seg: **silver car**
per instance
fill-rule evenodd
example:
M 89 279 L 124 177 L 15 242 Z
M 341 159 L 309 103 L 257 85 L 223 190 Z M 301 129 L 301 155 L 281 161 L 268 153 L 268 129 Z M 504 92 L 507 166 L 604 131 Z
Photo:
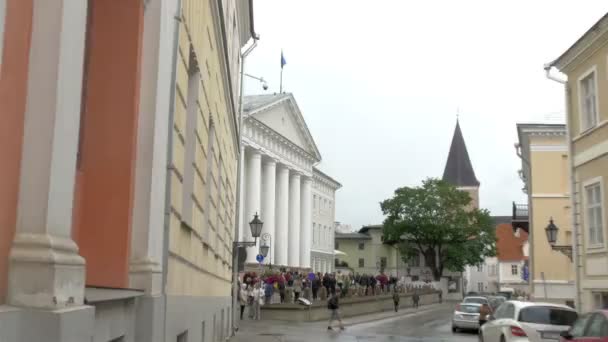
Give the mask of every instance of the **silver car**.
M 452 318 L 452 332 L 456 332 L 461 329 L 472 329 L 477 330 L 479 327 L 479 315 L 480 309 L 482 304 L 468 302 L 470 303 L 461 303 L 457 305 Z

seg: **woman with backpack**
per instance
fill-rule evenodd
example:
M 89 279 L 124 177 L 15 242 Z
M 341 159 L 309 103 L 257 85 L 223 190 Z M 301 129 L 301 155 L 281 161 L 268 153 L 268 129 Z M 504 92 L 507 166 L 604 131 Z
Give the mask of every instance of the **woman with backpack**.
M 328 309 L 331 311 L 328 326 L 328 330 L 333 330 L 332 326 L 333 320 L 337 320 L 339 324 L 340 330 L 344 330 L 345 329 L 339 313 L 339 296 L 335 293 L 337 292 L 333 291 L 330 296 L 328 300 Z

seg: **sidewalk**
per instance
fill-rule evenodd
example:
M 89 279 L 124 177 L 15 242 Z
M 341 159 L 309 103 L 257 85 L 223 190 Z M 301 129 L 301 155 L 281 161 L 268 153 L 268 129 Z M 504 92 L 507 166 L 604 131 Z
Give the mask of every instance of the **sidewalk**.
M 276 337 L 290 335 L 299 335 L 308 336 L 326 333 L 327 325 L 327 321 L 307 322 L 290 322 L 271 320 L 261 320 L 259 321 L 245 320 L 239 322 L 240 326 L 239 330 L 234 337 L 230 339 L 231 342 L 244 341 L 252 342 L 257 341 L 269 341 L 271 337 Z M 440 304 L 433 304 L 422 306 L 417 309 L 413 308 L 408 308 L 402 309 L 398 312 L 390 311 L 351 317 L 343 319 L 343 323 L 347 327 L 362 324 L 388 320 L 399 319 L 409 316 L 436 310 L 455 305 L 451 302 L 444 302 Z

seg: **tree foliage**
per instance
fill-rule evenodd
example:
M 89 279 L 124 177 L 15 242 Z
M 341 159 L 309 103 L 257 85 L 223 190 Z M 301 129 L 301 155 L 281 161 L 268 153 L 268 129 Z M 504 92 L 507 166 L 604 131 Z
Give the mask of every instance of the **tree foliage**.
M 395 190 L 393 197 L 385 200 L 380 203 L 382 211 L 385 216 L 383 231 L 384 240 L 398 243 L 402 258 L 406 260 L 419 253 L 424 257 L 425 263 L 431 270 L 436 281 L 440 280 L 444 270 L 459 271 L 464 271 L 465 266 L 479 264 L 488 256 L 495 256 L 495 244 L 496 240 L 494 226 L 488 210 L 472 208 L 470 195 L 466 192 L 458 190 L 452 185 L 442 180 L 436 179 L 426 179 L 420 187 L 402 187 Z

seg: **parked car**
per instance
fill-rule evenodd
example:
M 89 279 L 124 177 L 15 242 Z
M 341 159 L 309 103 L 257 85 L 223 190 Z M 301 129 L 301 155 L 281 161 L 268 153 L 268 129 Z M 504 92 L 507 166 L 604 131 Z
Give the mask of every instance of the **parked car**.
M 501 296 L 491 296 L 489 297 L 488 298 L 489 304 L 492 310 L 494 311 L 503 303 L 507 300 L 505 297 Z
M 480 333 L 479 340 L 483 342 L 554 342 L 559 341 L 562 332 L 568 330 L 577 318 L 577 313 L 571 308 L 565 305 L 546 303 L 538 303 L 515 301 L 506 301 L 498 307 L 488 322 L 480 328 Z
M 598 342 L 608 342 L 608 310 L 601 310 L 581 315 L 574 323 L 571 328 L 561 333 L 561 342 L 585 342 L 589 341 Z
M 481 304 L 477 303 L 461 303 L 456 306 L 452 319 L 452 332 L 456 332 L 461 329 L 479 329 L 479 315 Z
M 487 297 L 479 296 L 468 296 L 463 299 L 462 303 L 471 303 L 484 304 L 488 304 L 489 306 L 489 301 Z

